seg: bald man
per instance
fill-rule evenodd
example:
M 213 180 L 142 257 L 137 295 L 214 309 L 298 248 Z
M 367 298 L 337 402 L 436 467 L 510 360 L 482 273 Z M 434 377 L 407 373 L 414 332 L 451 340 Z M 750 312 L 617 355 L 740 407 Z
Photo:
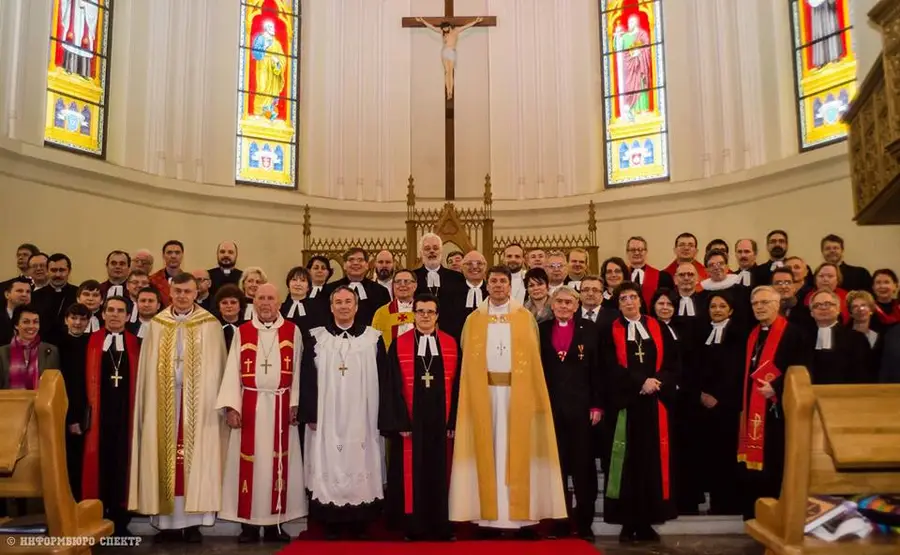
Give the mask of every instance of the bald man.
M 459 306 L 464 307 L 464 319 L 475 310 L 479 307 L 483 300 L 487 298 L 487 290 L 485 282 L 485 275 L 487 268 L 487 262 L 484 256 L 480 252 L 472 250 L 464 256 L 461 264 L 462 272 L 466 280 L 466 289 L 460 294 L 464 295 L 459 299 Z
M 208 276 L 210 280 L 209 287 L 209 296 L 213 298 L 220 287 L 228 283 L 239 285 L 242 275 L 242 270 L 236 268 L 238 252 L 237 244 L 233 241 L 224 241 L 218 245 L 216 250 L 217 262 L 217 267 L 213 268 L 208 271 Z
M 211 285 L 210 272 L 206 270 L 196 269 L 191 272 L 191 273 L 197 281 L 198 287 L 198 295 L 195 303 L 208 311 L 212 311 L 211 307 L 214 296 L 211 292 Z
M 267 283 L 259 286 L 254 298 L 254 315 L 252 320 L 244 323 L 235 332 L 218 396 L 216 409 L 225 409 L 226 422 L 231 431 L 228 442 L 219 518 L 242 523 L 240 543 L 255 542 L 260 538 L 260 527 L 265 541 L 287 542 L 291 539 L 278 525 L 306 516 L 308 507 L 305 492 L 300 437 L 296 430 L 298 414 L 301 361 L 303 357 L 303 342 L 300 329 L 292 322 L 284 320 L 280 313 L 281 300 L 274 284 Z

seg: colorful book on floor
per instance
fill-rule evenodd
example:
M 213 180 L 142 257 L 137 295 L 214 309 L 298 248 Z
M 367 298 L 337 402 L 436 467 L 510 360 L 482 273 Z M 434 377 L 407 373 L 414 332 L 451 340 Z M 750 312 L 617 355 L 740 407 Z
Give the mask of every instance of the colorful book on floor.
M 855 510 L 857 505 L 842 498 L 827 496 L 808 497 L 806 522 L 804 528 L 804 533 L 808 534 L 833 518 L 849 510 Z

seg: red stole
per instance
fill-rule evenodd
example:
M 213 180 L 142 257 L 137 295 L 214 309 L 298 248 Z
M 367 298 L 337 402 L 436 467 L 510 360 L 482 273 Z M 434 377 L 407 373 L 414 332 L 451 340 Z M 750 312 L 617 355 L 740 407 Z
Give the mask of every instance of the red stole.
M 403 381 L 403 393 L 409 416 L 413 418 L 416 349 L 416 331 L 412 331 L 402 335 L 397 339 L 397 353 L 399 365 Z M 445 404 L 445 421 L 449 419 L 452 397 L 453 385 L 457 369 L 457 342 L 449 335 L 436 329 L 435 333 L 439 343 L 444 370 Z M 413 507 L 413 436 L 403 437 L 404 497 L 405 514 L 412 514 Z M 453 460 L 450 451 L 451 440 L 448 439 L 448 464 Z
M 641 291 L 645 307 L 649 307 L 652 302 L 652 297 L 659 287 L 659 283 L 660 271 L 648 265 L 645 265 L 642 269 L 644 273 L 644 277 L 641 283 Z
M 765 423 L 767 412 L 767 399 L 759 392 L 755 379 L 762 379 L 770 382 L 781 376 L 783 372 L 774 365 L 774 358 L 787 325 L 787 320 L 783 317 L 778 317 L 770 327 L 769 332 L 757 363 L 757 370 L 750 374 L 750 367 L 753 351 L 760 333 L 761 326 L 756 326 L 748 338 L 744 382 L 744 393 L 739 435 L 738 462 L 745 462 L 748 469 L 755 470 L 763 470 L 765 438 Z M 754 377 L 753 383 L 748 385 L 749 377 Z M 772 403 L 777 402 L 777 397 L 772 397 Z M 747 391 L 750 387 L 750 394 L 748 400 Z
M 239 518 L 250 519 L 254 486 L 253 471 L 256 460 L 255 445 L 256 418 L 258 395 L 256 380 L 256 368 L 259 333 L 252 321 L 242 324 L 239 328 L 241 342 L 240 349 L 242 396 L 241 415 L 242 419 L 240 448 L 238 509 L 237 514 Z M 275 391 L 276 398 L 274 440 L 272 496 L 271 514 L 286 513 L 288 466 L 290 407 L 290 392 L 293 376 L 294 344 L 295 324 L 286 320 L 278 330 L 279 362 L 274 368 L 280 372 L 279 390 Z M 269 454 L 263 453 L 259 462 L 263 464 Z
M 846 325 L 850 322 L 851 318 L 846 300 L 848 292 L 841 288 L 836 288 L 835 293 L 839 296 L 841 319 L 842 323 Z M 809 307 L 810 307 L 812 299 L 819 290 L 814 289 L 809 292 L 804 300 L 804 304 Z
M 82 499 L 95 499 L 99 497 L 99 438 L 101 422 L 102 357 L 104 356 L 103 343 L 108 332 L 104 329 L 99 332 L 91 334 L 87 348 L 85 373 L 86 396 L 90 410 L 90 427 L 86 432 L 84 438 L 83 466 L 81 479 L 82 485 Z M 123 331 L 124 346 L 128 356 L 129 400 L 129 411 L 127 415 L 118 415 L 119 418 L 127 418 L 129 429 L 128 437 L 132 438 L 133 426 L 133 417 L 137 380 L 137 372 L 140 350 L 136 337 L 129 332 Z M 120 501 L 124 507 L 127 503 L 127 498 Z M 113 477 L 104 477 L 105 480 Z
M 670 449 L 667 411 L 664 405 L 657 397 L 661 472 L 662 489 L 664 501 L 670 499 Z M 624 368 L 628 368 L 627 342 L 626 333 L 627 329 L 620 319 L 616 319 L 612 329 L 618 364 Z M 664 344 L 660 326 L 657 320 L 651 317 L 645 317 L 649 334 L 657 349 L 656 364 L 656 373 L 660 372 L 664 354 Z
M 876 301 L 875 305 L 875 314 L 881 324 L 888 326 L 900 322 L 900 304 L 897 300 L 891 302 L 892 310 L 890 313 L 886 313 Z

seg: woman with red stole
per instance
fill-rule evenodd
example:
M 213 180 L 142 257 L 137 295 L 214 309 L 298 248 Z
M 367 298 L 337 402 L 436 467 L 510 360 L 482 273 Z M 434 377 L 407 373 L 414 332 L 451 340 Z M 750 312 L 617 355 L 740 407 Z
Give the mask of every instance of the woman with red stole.
M 624 282 L 616 288 L 614 299 L 621 313 L 611 326 L 612 341 L 603 342 L 603 360 L 609 380 L 609 409 L 610 425 L 614 432 L 609 474 L 605 490 L 604 521 L 623 525 L 620 542 L 645 541 L 659 541 L 659 536 L 651 526 L 677 517 L 675 490 L 672 481 L 672 456 L 670 444 L 670 426 L 669 412 L 677 389 L 678 377 L 673 336 L 657 320 L 641 313 L 642 298 L 640 287 L 630 282 Z
M 752 331 L 747 343 L 737 459 L 739 463 L 742 486 L 742 511 L 745 520 L 753 518 L 755 502 L 762 497 L 779 498 L 783 473 L 785 432 L 782 402 L 784 387 L 784 375 L 792 364 L 809 367 L 812 349 L 807 338 L 800 329 L 779 314 L 780 294 L 770 286 L 759 286 L 752 292 L 751 305 L 758 324 Z

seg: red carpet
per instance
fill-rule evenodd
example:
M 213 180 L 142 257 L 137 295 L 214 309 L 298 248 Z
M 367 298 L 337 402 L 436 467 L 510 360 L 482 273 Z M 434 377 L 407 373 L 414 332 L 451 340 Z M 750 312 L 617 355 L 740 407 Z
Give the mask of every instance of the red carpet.
M 597 549 L 583 540 L 575 539 L 565 540 L 519 541 L 508 540 L 494 541 L 463 541 L 440 543 L 414 542 L 389 542 L 295 541 L 279 552 L 279 555 L 401 555 L 581 555 L 595 555 L 599 553 Z

